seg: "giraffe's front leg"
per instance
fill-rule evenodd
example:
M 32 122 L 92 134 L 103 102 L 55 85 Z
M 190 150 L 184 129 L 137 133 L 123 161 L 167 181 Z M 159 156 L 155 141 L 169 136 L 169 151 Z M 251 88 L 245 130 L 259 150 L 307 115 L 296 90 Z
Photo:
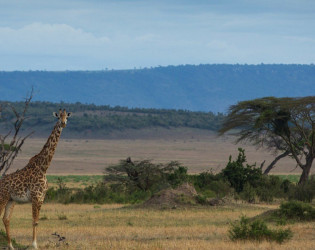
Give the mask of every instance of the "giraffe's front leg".
M 13 210 L 15 203 L 15 202 L 11 200 L 12 201 L 8 201 L 8 203 L 6 205 L 4 214 L 3 218 L 3 222 L 5 226 L 7 236 L 8 244 L 8 245 L 10 249 L 14 249 L 11 241 L 10 230 L 10 220 Z
M 32 202 L 32 207 L 33 225 L 33 241 L 32 245 L 36 250 L 37 248 L 37 228 L 39 217 L 39 211 L 40 213 L 41 206 L 43 202 L 36 199 L 33 199 Z

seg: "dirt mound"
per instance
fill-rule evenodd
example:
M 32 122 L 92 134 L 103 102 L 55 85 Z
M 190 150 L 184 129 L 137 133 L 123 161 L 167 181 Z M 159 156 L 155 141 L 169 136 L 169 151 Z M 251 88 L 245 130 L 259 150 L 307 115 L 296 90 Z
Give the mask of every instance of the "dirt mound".
M 185 183 L 175 189 L 171 189 L 173 188 L 163 190 L 156 194 L 155 194 L 148 200 L 143 204 L 142 203 L 142 207 L 166 209 L 167 208 L 173 208 L 173 209 L 189 205 L 195 205 L 197 204 L 196 199 L 197 193 L 195 189 L 192 185 L 188 183 Z

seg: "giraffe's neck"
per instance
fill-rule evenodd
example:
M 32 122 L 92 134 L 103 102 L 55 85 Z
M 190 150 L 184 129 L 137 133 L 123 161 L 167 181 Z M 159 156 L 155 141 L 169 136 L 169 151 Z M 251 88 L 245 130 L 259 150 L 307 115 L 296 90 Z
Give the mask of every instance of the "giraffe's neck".
M 52 132 L 47 141 L 38 155 L 36 155 L 34 161 L 35 159 L 36 165 L 38 168 L 39 166 L 42 172 L 46 173 L 46 172 L 51 162 L 57 146 L 62 130 L 63 129 L 61 125 L 58 120 Z

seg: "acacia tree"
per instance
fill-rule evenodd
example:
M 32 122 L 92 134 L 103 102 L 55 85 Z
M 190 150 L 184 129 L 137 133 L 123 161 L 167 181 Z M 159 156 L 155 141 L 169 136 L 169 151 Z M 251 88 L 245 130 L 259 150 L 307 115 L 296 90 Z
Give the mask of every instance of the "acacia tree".
M 153 163 L 149 160 L 135 161 L 131 161 L 130 156 L 125 160 L 121 160 L 119 164 L 110 166 L 105 169 L 104 181 L 118 184 L 124 186 L 130 190 L 138 189 L 139 190 L 146 191 L 150 190 L 153 191 L 162 187 L 173 185 L 178 185 L 185 181 L 187 177 L 187 169 L 178 162 L 174 161 L 164 164 L 161 163 L 157 164 Z
M 0 104 L 0 123 L 10 123 L 14 127 L 4 134 L 0 134 L 0 172 L 3 177 L 10 168 L 14 160 L 17 156 L 21 149 L 26 139 L 34 133 L 32 132 L 24 136 L 20 136 L 20 130 L 26 117 L 27 110 L 32 99 L 33 89 L 30 95 L 25 98 L 25 102 L 24 107 L 22 111 L 18 111 L 14 106 L 8 103 L 4 103 Z M 7 112 L 13 112 L 14 118 L 9 120 L 2 114 Z
M 268 97 L 247 101 L 243 101 L 231 106 L 227 116 L 219 132 L 221 135 L 229 131 L 234 130 L 237 137 L 237 142 L 244 141 L 248 141 L 259 148 L 262 147 L 279 154 L 271 164 L 266 169 L 268 173 L 275 165 L 277 161 L 284 157 L 289 156 L 296 160 L 297 166 L 303 170 L 298 184 L 303 184 L 307 181 L 315 155 L 315 96 L 300 98 L 282 98 Z

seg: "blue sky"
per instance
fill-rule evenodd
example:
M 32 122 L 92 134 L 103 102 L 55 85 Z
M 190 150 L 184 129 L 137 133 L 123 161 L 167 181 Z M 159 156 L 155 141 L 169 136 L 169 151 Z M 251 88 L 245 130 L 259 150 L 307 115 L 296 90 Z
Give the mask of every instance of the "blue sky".
M 311 0 L 197 0 L 168 0 L 144 1 L 104 0 L 0 0 L 0 70 L 81 70 L 126 69 L 164 65 L 223 63 L 257 64 L 262 63 L 290 63 L 309 64 L 315 62 L 315 1 Z

